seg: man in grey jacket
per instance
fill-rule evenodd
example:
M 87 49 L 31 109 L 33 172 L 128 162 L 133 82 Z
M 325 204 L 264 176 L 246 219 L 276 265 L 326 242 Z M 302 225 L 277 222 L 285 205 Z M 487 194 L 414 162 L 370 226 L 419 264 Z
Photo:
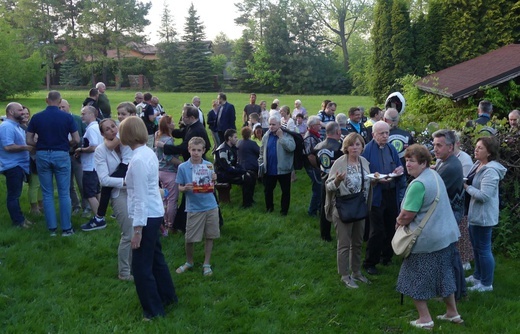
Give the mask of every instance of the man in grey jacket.
M 293 169 L 293 156 L 296 145 L 292 136 L 281 130 L 281 122 L 280 118 L 276 116 L 269 117 L 269 129 L 263 137 L 260 152 L 259 160 L 264 180 L 264 184 L 265 200 L 267 212 L 274 212 L 273 193 L 277 182 L 279 182 L 282 192 L 280 213 L 285 217 L 288 213 L 290 201 L 291 173 Z

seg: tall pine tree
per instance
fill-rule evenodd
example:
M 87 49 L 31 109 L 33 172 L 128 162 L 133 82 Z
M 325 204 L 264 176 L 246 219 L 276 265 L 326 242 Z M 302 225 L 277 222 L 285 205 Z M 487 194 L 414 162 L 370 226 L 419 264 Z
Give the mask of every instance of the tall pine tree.
M 208 47 L 208 43 L 204 41 L 205 35 L 203 26 L 192 2 L 189 9 L 182 38 L 182 42 L 180 46 L 181 50 L 181 69 L 180 74 L 181 90 L 191 92 L 203 92 L 212 90 L 211 64 L 209 58 L 211 52 Z
M 391 53 L 394 64 L 393 77 L 397 79 L 407 74 L 411 74 L 417 63 L 413 57 L 414 51 L 413 35 L 411 30 L 409 14 L 409 9 L 405 1 L 406 0 L 393 0 L 391 15 L 391 27 L 392 35 L 391 39 L 392 51 Z M 397 88 L 394 84 L 392 90 Z
M 391 42 L 392 36 L 391 12 L 393 1 L 389 0 L 377 0 L 375 11 L 372 35 L 374 50 L 372 61 L 372 67 L 373 73 L 371 85 L 372 94 L 378 103 L 384 102 L 385 97 L 389 94 L 392 86 L 396 78 L 393 75 L 394 65 L 392 57 L 392 46 Z

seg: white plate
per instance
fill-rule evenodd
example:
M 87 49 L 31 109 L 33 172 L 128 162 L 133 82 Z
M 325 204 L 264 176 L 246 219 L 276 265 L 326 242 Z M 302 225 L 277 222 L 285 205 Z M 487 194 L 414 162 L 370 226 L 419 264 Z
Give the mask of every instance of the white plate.
M 387 177 L 387 175 L 385 174 L 380 174 L 379 177 L 376 177 L 374 173 L 370 173 L 372 174 L 368 174 L 367 177 L 369 177 L 371 179 L 383 179 Z

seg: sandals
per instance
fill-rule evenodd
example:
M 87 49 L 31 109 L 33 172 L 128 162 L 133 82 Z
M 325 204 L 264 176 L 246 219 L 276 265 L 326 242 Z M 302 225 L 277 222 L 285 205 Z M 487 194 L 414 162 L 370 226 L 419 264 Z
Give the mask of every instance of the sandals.
M 413 320 L 415 321 L 411 321 L 410 324 L 411 325 L 414 327 L 424 329 L 429 330 L 433 329 L 434 325 L 434 322 L 432 321 L 425 323 L 419 323 L 418 320 Z
M 203 276 L 210 276 L 214 273 L 213 272 L 211 268 L 211 265 L 209 264 L 204 264 L 203 267 Z
M 192 269 L 194 265 L 187 262 L 186 263 L 182 265 L 176 269 L 176 273 L 181 274 L 187 271 Z
M 460 324 L 464 323 L 464 321 L 461 317 L 460 315 L 455 316 L 453 317 L 449 317 L 445 314 L 441 315 L 438 315 L 436 318 L 440 320 L 447 321 L 448 321 L 455 324 Z

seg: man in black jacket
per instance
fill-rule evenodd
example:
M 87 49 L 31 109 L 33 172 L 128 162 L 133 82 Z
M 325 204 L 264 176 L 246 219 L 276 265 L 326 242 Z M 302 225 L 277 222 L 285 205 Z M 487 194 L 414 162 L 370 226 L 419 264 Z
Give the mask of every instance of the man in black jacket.
M 182 119 L 186 126 L 182 129 L 177 129 L 173 130 L 172 134 L 174 137 L 183 139 L 182 143 L 178 145 L 173 145 L 165 144 L 159 141 L 155 144 L 160 148 L 162 147 L 165 155 L 172 155 L 179 154 L 183 156 L 184 161 L 187 161 L 190 157 L 188 149 L 188 143 L 191 138 L 195 137 L 199 137 L 203 138 L 206 144 L 205 153 L 211 149 L 209 138 L 204 127 L 200 121 L 199 123 L 199 112 L 197 108 L 192 106 L 187 106 L 183 108 Z M 203 158 L 206 159 L 204 154 Z
M 244 168 L 238 163 L 238 154 L 236 145 L 238 141 L 237 131 L 233 129 L 227 129 L 224 135 L 225 142 L 220 145 L 216 150 L 214 154 L 214 161 L 217 174 L 217 181 L 225 183 L 237 184 L 242 185 L 243 208 L 247 208 L 252 206 L 255 186 L 255 178 Z

